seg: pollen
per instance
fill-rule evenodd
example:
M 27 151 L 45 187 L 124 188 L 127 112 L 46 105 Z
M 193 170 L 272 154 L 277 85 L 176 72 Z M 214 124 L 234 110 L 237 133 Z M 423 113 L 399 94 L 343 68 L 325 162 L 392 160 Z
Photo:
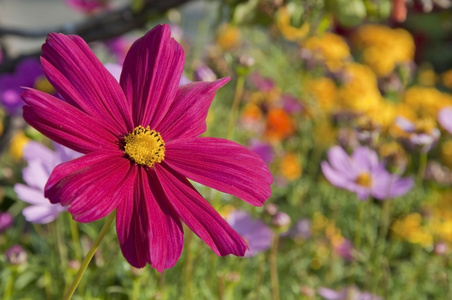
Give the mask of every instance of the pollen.
M 159 163 L 164 159 L 165 149 L 165 144 L 160 134 L 154 130 L 151 130 L 148 126 L 145 128 L 140 125 L 135 128 L 132 132 L 125 136 L 124 141 L 125 141 L 124 152 L 138 165 L 153 167 L 156 162 Z
M 365 172 L 359 174 L 357 178 L 355 179 L 355 183 L 361 186 L 366 187 L 370 187 L 372 184 L 372 179 L 369 173 Z

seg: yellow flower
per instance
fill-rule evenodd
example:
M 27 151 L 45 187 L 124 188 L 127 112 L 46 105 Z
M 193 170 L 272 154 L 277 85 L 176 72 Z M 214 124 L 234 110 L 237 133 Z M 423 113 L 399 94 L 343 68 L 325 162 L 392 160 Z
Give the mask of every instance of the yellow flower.
M 421 66 L 421 67 L 418 73 L 418 80 L 421 85 L 426 86 L 433 86 L 437 83 L 438 77 L 438 76 L 435 72 L 431 66 Z
M 305 38 L 309 32 L 310 28 L 308 21 L 304 23 L 299 27 L 295 27 L 291 25 L 291 10 L 289 6 L 283 6 L 278 10 L 277 14 L 276 23 L 277 27 L 280 32 L 284 37 L 286 39 L 290 41 L 298 41 Z
M 19 161 L 23 156 L 23 149 L 30 139 L 21 131 L 14 135 L 11 141 L 9 151 L 11 156 L 14 160 Z
M 400 220 L 396 220 L 393 225 L 392 229 L 395 235 L 399 238 L 407 241 L 411 243 L 419 244 L 425 247 L 433 245 L 433 238 L 430 232 L 424 228 L 421 224 L 422 220 L 422 216 L 418 213 L 411 213 L 404 218 Z
M 229 24 L 224 24 L 220 27 L 219 32 L 217 38 L 217 45 L 219 46 L 225 51 L 231 50 L 239 47 L 241 43 L 241 36 L 239 28 L 233 25 Z
M 325 32 L 322 36 L 314 36 L 307 39 L 301 45 L 302 47 L 307 49 L 311 51 L 318 60 L 324 61 L 329 70 L 333 72 L 339 71 L 350 59 L 350 49 L 348 45 L 342 37 L 338 35 L 329 32 Z
M 343 108 L 361 112 L 375 111 L 381 105 L 382 97 L 379 91 L 376 77 L 372 70 L 367 66 L 355 63 L 350 63 L 344 68 L 344 72 L 346 79 L 346 81 L 343 86 L 339 89 L 338 96 L 338 100 Z
M 380 25 L 363 25 L 353 35 L 352 40 L 355 46 L 363 52 L 363 62 L 371 68 L 379 77 L 383 77 L 389 75 L 394 69 L 397 64 L 410 62 L 414 59 L 415 46 L 414 41 L 410 33 L 403 29 L 392 29 L 386 26 Z
M 302 166 L 299 157 L 294 153 L 290 153 L 286 155 L 285 155 L 281 162 L 280 166 L 282 175 L 287 179 L 291 181 L 293 181 L 301 177 L 302 171 Z
M 445 106 L 452 105 L 452 96 L 441 92 L 435 88 L 429 87 L 413 86 L 406 90 L 403 97 L 403 101 L 410 106 L 416 112 L 418 116 L 423 117 L 428 117 L 436 119 L 438 111 Z
M 332 79 L 325 77 L 318 78 L 309 80 L 306 84 L 306 88 L 308 95 L 314 98 L 318 104 L 320 108 L 324 111 L 330 111 L 334 108 L 337 91 L 336 85 Z

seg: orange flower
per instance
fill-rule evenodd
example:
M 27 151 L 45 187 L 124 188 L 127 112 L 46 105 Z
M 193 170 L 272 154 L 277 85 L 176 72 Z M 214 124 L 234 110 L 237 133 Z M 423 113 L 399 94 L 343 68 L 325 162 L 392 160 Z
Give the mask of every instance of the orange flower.
M 275 140 L 281 140 L 291 135 L 294 131 L 294 126 L 289 116 L 284 109 L 280 108 L 274 108 L 269 111 L 266 119 L 266 123 L 265 136 L 270 139 Z

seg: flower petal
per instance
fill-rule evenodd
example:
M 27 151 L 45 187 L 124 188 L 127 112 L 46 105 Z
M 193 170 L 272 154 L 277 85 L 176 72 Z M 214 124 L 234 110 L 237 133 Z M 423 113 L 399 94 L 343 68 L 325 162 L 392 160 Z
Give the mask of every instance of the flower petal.
M 217 90 L 229 81 L 229 78 L 223 78 L 213 82 L 194 82 L 180 87 L 177 92 L 176 98 L 161 122 L 157 125 L 155 130 L 161 133 L 163 138 L 167 142 L 175 138 L 189 138 L 196 137 L 205 132 L 206 128 L 206 119 L 208 110 Z
M 448 106 L 449 107 L 445 107 L 439 111 L 438 116 L 438 121 L 444 129 L 446 129 L 451 135 L 452 133 L 452 107 Z
M 111 127 L 101 120 L 92 117 L 86 114 L 61 100 L 50 95 L 37 90 L 27 90 L 22 95 L 23 100 L 28 104 L 23 108 L 23 117 L 29 124 L 51 139 L 61 144 L 78 152 L 85 153 L 101 149 L 118 149 L 117 140 L 117 136 L 111 131 Z
M 323 161 L 321 164 L 321 167 L 323 174 L 331 184 L 337 187 L 349 190 L 350 191 L 354 191 L 353 188 L 354 185 L 353 180 L 343 175 L 343 173 L 338 171 L 337 170 L 332 168 L 327 162 Z
M 146 127 L 148 125 L 153 129 L 162 120 L 175 98 L 183 68 L 185 56 L 182 48 L 171 36 L 169 25 L 158 25 L 151 30 L 144 36 L 133 43 L 125 59 L 121 76 L 120 83 L 129 102 L 129 104 L 133 109 L 133 116 L 134 126 L 142 125 Z
M 343 173 L 343 176 L 350 180 L 354 179 L 357 175 L 352 161 L 342 147 L 338 146 L 334 146 L 330 148 L 327 154 L 328 158 L 328 162 L 330 163 L 332 168 L 341 173 Z
M 27 221 L 33 223 L 45 224 L 54 221 L 59 215 L 59 214 L 66 209 L 58 204 L 53 205 L 49 204 L 48 206 L 42 206 L 36 205 L 25 207 L 22 212 L 22 213 Z
M 19 183 L 14 185 L 14 190 L 18 196 L 19 199 L 30 204 L 50 204 L 49 200 L 44 197 L 44 195 L 43 190 L 36 188 L 35 188 L 22 184 Z
M 53 204 L 59 202 L 64 206 L 70 205 L 68 210 L 73 216 L 74 220 L 81 222 L 91 222 L 104 217 L 117 207 L 124 198 L 123 194 L 134 186 L 133 169 L 137 167 L 132 164 L 130 160 L 123 158 L 121 151 L 100 151 L 90 153 L 77 159 L 58 165 L 52 173 L 46 186 L 45 195 Z
M 273 179 L 266 165 L 259 156 L 246 148 L 238 144 L 227 140 L 214 138 L 204 138 L 200 137 L 176 140 L 166 143 L 165 162 L 172 168 L 183 175 L 195 181 L 223 192 L 231 194 L 255 206 L 260 206 L 270 197 L 271 193 L 270 185 Z
M 119 132 L 126 133 L 133 130 L 131 108 L 128 103 L 120 86 L 114 77 L 107 71 L 103 65 L 97 58 L 83 39 L 78 36 L 72 35 L 68 36 L 61 34 L 52 33 L 47 36 L 46 42 L 42 47 L 42 56 L 41 61 L 45 75 L 55 88 L 68 103 L 82 110 L 94 118 L 100 118 L 109 124 Z
M 156 173 L 159 179 L 165 193 L 173 208 L 187 226 L 207 244 L 217 255 L 222 256 L 230 254 L 239 256 L 243 256 L 247 248 L 246 243 L 241 236 L 230 227 L 230 226 L 194 188 L 188 181 L 188 180 L 173 170 L 170 169 L 166 164 L 162 163 L 154 167 Z
M 179 258 L 183 247 L 183 231 L 181 221 L 167 201 L 164 193 L 153 171 L 146 173 L 145 168 L 139 168 L 138 176 L 135 187 L 133 197 L 126 197 L 127 201 L 123 201 L 118 208 L 117 215 L 117 232 L 123 254 L 130 264 L 139 268 L 144 267 L 148 262 L 161 273 L 165 269 L 173 267 Z

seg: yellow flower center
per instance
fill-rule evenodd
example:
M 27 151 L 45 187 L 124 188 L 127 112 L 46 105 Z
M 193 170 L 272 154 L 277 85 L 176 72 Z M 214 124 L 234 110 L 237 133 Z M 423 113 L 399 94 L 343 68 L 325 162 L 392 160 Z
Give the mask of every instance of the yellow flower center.
M 49 94 L 55 94 L 56 92 L 54 88 L 45 76 L 41 76 L 37 78 L 34 83 L 34 88 L 41 91 L 45 92 Z
M 140 125 L 135 128 L 132 132 L 125 136 L 124 140 L 125 142 L 125 152 L 136 164 L 141 165 L 146 165 L 152 168 L 156 162 L 160 163 L 164 158 L 165 148 L 165 144 L 160 134 L 154 130 L 150 130 L 149 125 L 145 128 Z
M 372 179 L 369 173 L 365 172 L 364 172 L 360 174 L 359 174 L 357 178 L 355 179 L 355 183 L 356 183 L 361 186 L 366 187 L 370 187 L 372 184 Z

